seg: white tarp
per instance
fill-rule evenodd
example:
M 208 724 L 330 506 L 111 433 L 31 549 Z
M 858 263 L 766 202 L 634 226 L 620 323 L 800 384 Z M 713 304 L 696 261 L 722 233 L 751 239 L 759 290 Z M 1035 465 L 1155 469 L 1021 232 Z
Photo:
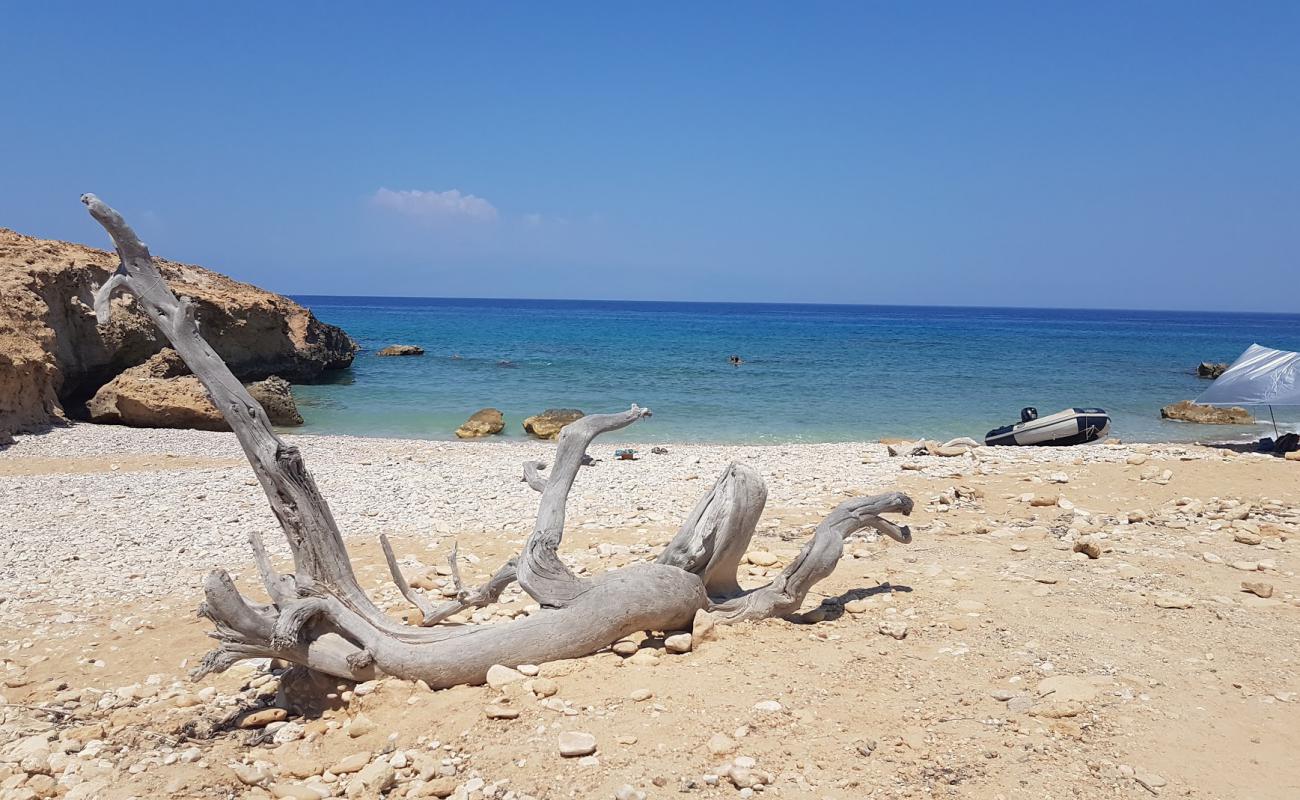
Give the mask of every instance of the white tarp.
M 1300 406 L 1300 353 L 1271 349 L 1253 343 L 1195 402 L 1207 405 L 1253 405 Z

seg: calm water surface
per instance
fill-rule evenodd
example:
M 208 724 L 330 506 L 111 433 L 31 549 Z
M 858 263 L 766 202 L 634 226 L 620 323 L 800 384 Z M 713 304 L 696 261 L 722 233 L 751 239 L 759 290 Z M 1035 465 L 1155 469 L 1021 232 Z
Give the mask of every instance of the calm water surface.
M 653 409 L 655 417 L 624 435 L 635 440 L 762 442 L 867 440 L 886 435 L 939 438 L 963 435 L 979 438 L 991 428 L 1017 420 L 1020 407 L 1032 404 L 1045 414 L 1070 406 L 1100 406 L 1112 413 L 1114 434 L 1128 440 L 1181 440 L 1261 435 L 1259 426 L 1199 426 L 1161 421 L 1159 406 L 1196 395 L 1209 384 L 1191 373 L 1201 359 L 1230 361 L 1253 342 L 1289 350 L 1300 350 L 1300 315 L 1073 310 L 346 297 L 298 296 L 323 320 L 343 327 L 365 350 L 330 384 L 295 387 L 308 432 L 444 439 L 476 409 L 492 405 L 505 412 L 509 436 L 522 436 L 521 419 L 548 407 L 576 407 L 588 412 L 619 410 L 634 402 Z M 393 343 L 419 344 L 428 352 L 424 357 L 379 358 L 374 351 Z M 1278 409 L 1279 423 L 1300 420 L 1300 409 Z M 739 368 L 727 363 L 733 352 L 745 360 Z

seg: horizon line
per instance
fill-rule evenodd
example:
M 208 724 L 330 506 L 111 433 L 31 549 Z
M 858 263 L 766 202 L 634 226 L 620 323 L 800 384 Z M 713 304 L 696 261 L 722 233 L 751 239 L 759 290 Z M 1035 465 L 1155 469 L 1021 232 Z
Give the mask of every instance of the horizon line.
M 773 301 L 688 300 L 583 298 L 548 298 L 461 296 L 391 295 L 292 293 L 285 292 L 290 298 L 346 298 L 380 300 L 427 300 L 583 303 L 656 304 L 754 306 L 792 306 L 822 308 L 900 308 L 1011 311 L 1079 311 L 1153 313 L 1175 313 L 1268 316 L 1300 318 L 1300 312 L 1159 308 L 1034 306 L 1019 306 L 906 303 L 840 303 Z

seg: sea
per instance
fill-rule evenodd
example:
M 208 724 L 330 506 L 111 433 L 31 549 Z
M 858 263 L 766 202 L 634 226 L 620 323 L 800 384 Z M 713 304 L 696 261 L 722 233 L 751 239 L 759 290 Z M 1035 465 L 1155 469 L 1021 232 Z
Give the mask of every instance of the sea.
M 1160 406 L 1196 396 L 1210 384 L 1194 374 L 1199 361 L 1231 361 L 1252 343 L 1300 351 L 1300 315 L 1153 311 L 841 305 L 296 296 L 321 319 L 345 329 L 362 347 L 351 368 L 332 374 L 326 383 L 293 387 L 306 423 L 300 432 L 442 440 L 478 408 L 496 407 L 505 413 L 507 438 L 523 437 L 522 419 L 548 408 L 576 408 L 588 413 L 622 410 L 635 403 L 653 410 L 653 418 L 610 438 L 641 442 L 768 443 L 866 441 L 886 437 L 945 439 L 964 435 L 979 439 L 990 429 L 1018 421 L 1021 407 L 1034 406 L 1042 416 L 1069 407 L 1102 407 L 1112 416 L 1112 435 L 1129 442 L 1243 439 L 1273 434 L 1268 408 L 1258 408 L 1256 425 L 1206 426 L 1161 420 Z M 390 344 L 417 344 L 427 352 L 417 357 L 378 357 L 375 352 Z M 1275 408 L 1278 426 L 1295 430 L 1300 408 Z

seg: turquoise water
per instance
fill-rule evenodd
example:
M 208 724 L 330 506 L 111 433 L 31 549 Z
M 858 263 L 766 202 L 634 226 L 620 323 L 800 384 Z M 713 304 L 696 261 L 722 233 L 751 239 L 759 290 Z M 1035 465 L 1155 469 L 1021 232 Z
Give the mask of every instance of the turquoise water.
M 811 442 L 865 440 L 888 436 L 944 438 L 963 434 L 979 438 L 991 428 L 1016 421 L 1021 406 L 1035 405 L 1044 415 L 1070 406 L 1100 406 L 1112 413 L 1114 435 L 1127 440 L 1183 440 L 1260 435 L 1260 426 L 1198 426 L 1160 420 L 1161 405 L 1197 395 L 1208 383 L 1190 373 L 1199 360 L 1232 360 L 1253 342 L 1289 350 L 1300 349 L 1300 315 L 1068 310 L 386 298 L 300 296 L 322 320 L 344 327 L 365 350 L 330 384 L 294 387 L 307 423 L 303 432 L 444 439 L 477 408 L 494 405 L 506 414 L 508 436 L 522 436 L 521 419 L 549 407 L 576 407 L 588 412 L 618 410 L 636 402 L 655 411 L 654 418 L 624 435 L 639 441 Z M 393 343 L 418 344 L 428 351 L 424 357 L 379 358 L 374 351 Z M 1300 420 L 1300 409 L 1276 409 L 1280 423 Z M 727 363 L 732 353 L 745 359 L 739 368 Z

